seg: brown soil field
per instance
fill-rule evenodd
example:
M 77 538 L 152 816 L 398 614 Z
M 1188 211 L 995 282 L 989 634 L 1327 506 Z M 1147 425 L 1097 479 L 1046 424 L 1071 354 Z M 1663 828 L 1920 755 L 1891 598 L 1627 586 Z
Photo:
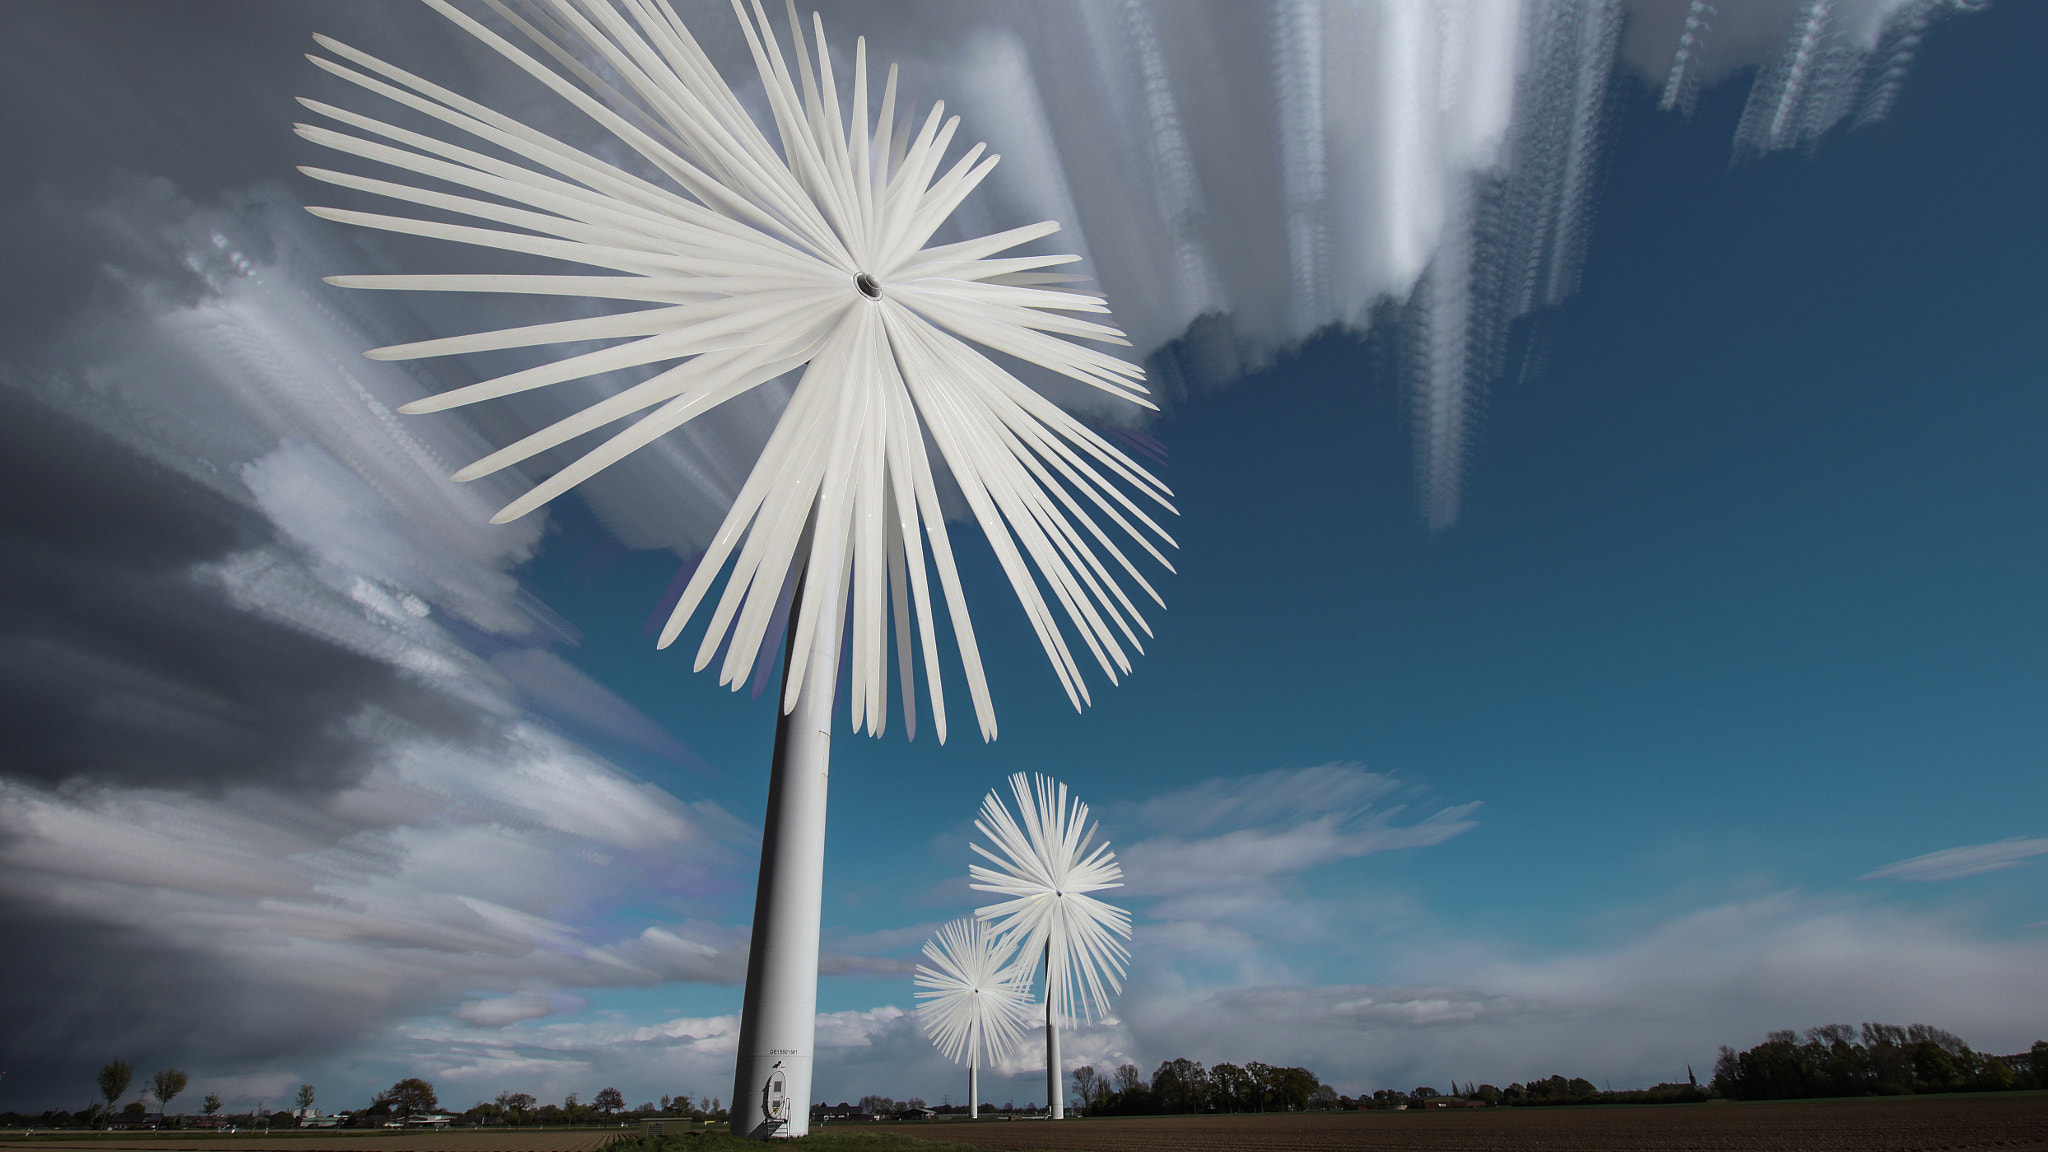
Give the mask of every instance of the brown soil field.
M 1067 1152 L 1396 1152 L 1527 1152 L 1540 1149 L 1579 1152 L 1972 1152 L 1979 1149 L 2048 1152 L 2048 1095 L 2020 1095 L 1767 1103 L 1561 1108 L 1503 1108 L 1437 1111 L 1080 1119 L 1061 1122 L 959 1123 L 889 1127 L 898 1133 L 998 1150 L 1058 1149 Z
M 639 1124 L 623 1129 L 501 1129 L 458 1131 L 395 1132 L 365 1131 L 208 1134 L 169 1133 L 141 1135 L 39 1135 L 27 1137 L 0 1136 L 0 1149 L 54 1152 L 594 1152 L 619 1139 L 640 1136 Z

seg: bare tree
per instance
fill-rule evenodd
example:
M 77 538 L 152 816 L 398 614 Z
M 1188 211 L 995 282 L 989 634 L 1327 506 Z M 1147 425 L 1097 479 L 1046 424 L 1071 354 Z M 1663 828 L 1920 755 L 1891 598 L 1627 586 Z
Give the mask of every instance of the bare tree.
M 1072 1075 L 1075 1096 L 1078 1108 L 1085 1109 L 1094 1104 L 1101 1078 L 1093 1065 L 1085 1065 L 1076 1069 Z
M 594 1107 L 607 1114 L 613 1113 L 624 1109 L 625 1103 L 623 1096 L 616 1087 L 604 1087 L 594 1096 L 592 1103 Z
M 316 1091 L 315 1086 L 308 1084 L 301 1084 L 296 1095 L 297 1109 L 302 1117 L 312 1109 L 316 1098 Z

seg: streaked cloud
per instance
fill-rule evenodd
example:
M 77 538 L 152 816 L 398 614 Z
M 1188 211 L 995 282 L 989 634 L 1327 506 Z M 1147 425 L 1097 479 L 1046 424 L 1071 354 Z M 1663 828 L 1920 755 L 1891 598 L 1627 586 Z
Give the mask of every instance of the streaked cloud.
M 1385 971 L 1382 983 L 1200 983 L 1150 978 L 1123 998 L 1120 1015 L 1126 1045 L 1152 1063 L 1179 1055 L 1206 1061 L 1256 1059 L 1304 1064 L 1347 1091 L 1471 1079 L 1504 1084 L 1559 1072 L 1632 1087 L 1684 1077 L 1686 1063 L 1704 1075 L 1721 1043 L 1747 1048 L 1772 1030 L 1892 1013 L 1899 1021 L 1940 1021 L 1986 1052 L 2023 1051 L 2048 1003 L 2036 975 L 2048 958 L 2048 942 L 1999 938 L 1953 920 L 1788 894 L 1702 908 L 1650 925 L 1612 945 L 1525 959 L 1499 944 L 1435 936 Z
M 2034 857 L 2048 853 L 2048 838 L 2013 838 L 2008 840 L 1941 850 L 1893 863 L 1863 874 L 1859 880 L 1886 879 L 1925 882 L 1947 881 L 2021 866 Z
M 1378 803 L 1405 788 L 1398 780 L 1351 765 L 1333 764 L 1310 768 L 1276 770 L 1250 776 L 1213 779 L 1148 800 L 1137 809 L 1137 822 L 1155 832 L 1118 848 L 1128 878 L 1121 894 L 1132 897 L 1173 897 L 1200 893 L 1209 904 L 1243 894 L 1272 892 L 1276 886 L 1314 868 L 1383 851 L 1437 845 L 1474 827 L 1479 802 L 1439 807 L 1418 818 L 1405 803 Z
M 508 366 L 466 361 L 404 367 L 363 360 L 362 348 L 433 334 L 564 317 L 389 296 L 341 303 L 321 275 L 395 270 L 418 253 L 346 240 L 304 218 L 289 187 L 289 96 L 315 90 L 298 10 L 261 5 L 202 36 L 146 5 L 102 23 L 82 4 L 25 9 L 4 56 L 8 83 L 45 95 L 8 119 L 0 295 L 0 501 L 5 501 L 0 631 L 0 906 L 17 944 L 0 957 L 0 1053 L 12 1097 L 67 1099 L 117 1040 L 129 1059 L 202 1065 L 231 1100 L 278 1099 L 317 1066 L 433 1076 L 486 1096 L 514 1081 L 552 1096 L 628 1073 L 695 1093 L 724 1092 L 737 1022 L 717 1015 L 622 1021 L 586 1007 L 598 990 L 741 980 L 755 829 L 722 808 L 642 781 L 580 743 L 597 736 L 674 763 L 690 734 L 668 731 L 563 656 L 576 635 L 514 577 L 547 532 L 543 518 L 488 526 L 525 477 L 448 484 L 454 468 L 589 401 L 572 388 L 525 397 L 483 417 L 398 418 L 403 402 Z M 1423 512 L 1435 528 L 1457 519 L 1476 387 L 1499 370 L 1505 319 L 1564 299 L 1586 243 L 1616 54 L 1676 93 L 1758 65 L 1737 150 L 1809 146 L 1839 123 L 1881 118 L 1937 5 L 1916 0 L 1726 0 L 1703 31 L 1678 0 L 1458 0 L 1406 5 L 1131 1 L 1028 5 L 932 0 L 889 11 L 825 4 L 838 47 L 867 30 L 873 57 L 904 61 L 907 98 L 946 97 L 1007 159 L 992 180 L 977 229 L 1059 217 L 1145 352 L 1166 344 L 1162 389 L 1210 387 L 1322 326 L 1394 317 L 1405 327 Z M 1439 1074 L 1503 1043 L 1533 1059 L 1666 1060 L 1715 1030 L 1784 1025 L 1879 998 L 1998 1045 L 1983 1003 L 2038 1006 L 2039 949 L 1987 941 L 1949 925 L 1799 905 L 1737 906 L 1655 927 L 1632 949 L 1536 963 L 1467 943 L 1374 984 L 1306 983 L 1287 951 L 1333 922 L 1302 877 L 1376 852 L 1443 845 L 1475 826 L 1476 804 L 1431 805 L 1389 776 L 1332 765 L 1204 782 L 1133 809 L 1124 854 L 1158 965 L 1130 990 L 1118 1019 L 1074 1034 L 1068 1052 L 1095 1061 L 1242 1057 L 1244 1036 L 1301 1035 L 1303 1058 L 1335 1078 Z M 712 532 L 787 394 L 771 386 L 617 466 L 584 489 L 595 518 L 623 546 L 691 554 Z M 481 98 L 570 134 L 580 129 L 410 4 L 322 9 L 323 27 L 403 62 L 449 65 Z M 820 1089 L 838 1096 L 954 1082 L 899 1007 L 833 1013 Z M 1870 878 L 1945 879 L 2020 864 L 2033 840 L 1949 850 L 1882 868 Z M 827 973 L 899 974 L 921 928 L 846 936 L 822 962 Z M 701 28 L 709 52 L 746 70 L 744 44 L 717 12 Z M 1358 1054 L 1360 1029 L 1403 1038 L 1392 1057 Z M 1649 1018 L 1640 1048 L 1614 1040 Z

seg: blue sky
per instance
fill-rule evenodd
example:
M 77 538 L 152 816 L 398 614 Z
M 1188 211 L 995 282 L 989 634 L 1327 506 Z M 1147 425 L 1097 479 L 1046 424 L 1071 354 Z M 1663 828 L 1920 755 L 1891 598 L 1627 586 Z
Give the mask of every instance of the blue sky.
M 1135 673 L 1073 713 L 985 546 L 963 544 L 963 570 L 1003 735 L 834 740 L 818 1096 L 942 1096 L 960 1084 L 914 1029 L 908 963 L 938 923 L 966 913 L 971 814 L 1008 772 L 1050 772 L 1079 791 L 1122 856 L 1138 933 L 1119 1015 L 1068 1038 L 1071 1060 L 1304 1063 L 1342 1091 L 1567 1074 L 1638 1087 L 1709 1067 L 1716 1047 L 1832 1020 L 1926 1021 L 2001 1053 L 2048 1035 L 2043 751 L 2048 749 L 2048 483 L 2043 298 L 2044 13 L 2012 2 L 1936 23 L 1885 121 L 1730 164 L 1753 88 L 1736 58 L 1687 118 L 1655 107 L 1662 76 L 1626 38 L 1579 286 L 1558 305 L 1517 321 L 1508 373 L 1484 378 L 1448 529 L 1422 521 L 1403 336 L 1357 323 L 1268 339 L 1257 317 L 1285 305 L 1244 289 L 1240 369 L 1193 380 L 1145 430 L 1167 446 L 1179 551 Z M 1 779 L 16 914 L 48 929 L 8 982 L 80 973 L 36 1018 L 83 1041 L 8 1040 L 14 1065 L 45 1054 L 72 1078 L 0 1085 L 0 1108 L 81 1099 L 100 1060 L 176 1064 L 250 1102 L 312 1080 L 341 1107 L 404 1075 L 428 1075 L 451 1104 L 510 1090 L 726 1095 L 775 694 L 730 693 L 644 634 L 685 553 L 629 519 L 647 505 L 603 492 L 502 531 L 400 458 L 358 412 L 423 385 L 401 375 L 310 385 L 230 344 L 276 334 L 304 375 L 338 371 L 353 338 L 452 318 L 332 299 L 305 273 L 393 255 L 305 223 L 288 170 L 199 188 L 137 144 L 41 180 L 35 212 L 119 220 L 107 288 L 65 297 L 45 332 L 8 331 L 9 393 L 111 461 L 83 513 L 114 519 L 161 500 L 220 532 L 103 593 L 140 602 L 181 580 L 164 613 L 246 623 L 250 648 L 319 668 L 310 736 L 215 749 L 184 722 L 130 733 L 196 749 L 150 776 L 139 752 L 27 727 L 41 757 Z M 62 674 L 90 696 L 170 709 L 213 692 L 224 716 L 279 706 L 196 656 L 118 657 L 64 631 L 46 579 L 17 592 L 10 716 L 29 707 L 27 662 L 86 652 Z M 178 1010 L 123 999 L 80 955 L 165 955 L 151 986 L 206 1009 L 280 1019 L 198 1042 Z M 419 457 L 453 460 L 525 413 L 467 424 L 419 416 Z M 118 567 L 21 506 L 15 533 L 86 571 Z M 293 8 L 248 35 L 248 52 L 296 51 L 307 13 Z M 411 25 L 379 11 L 346 31 L 387 52 Z M 987 1094 L 1042 1097 L 1027 1051 Z M 149 415 L 157 383 L 202 405 L 187 423 Z M 50 18 L 33 31 L 74 48 L 107 31 Z M 1114 308 L 1144 275 L 1096 254 Z M 713 433 L 743 444 L 773 413 L 739 413 Z M 331 657 L 255 631 L 257 619 L 336 648 Z M 263 93 L 314 90 L 284 59 Z M 171 104 L 231 100 L 197 77 Z M 685 519 L 716 499 L 715 485 L 677 495 Z M 1630 36 L 1669 14 L 1636 5 Z

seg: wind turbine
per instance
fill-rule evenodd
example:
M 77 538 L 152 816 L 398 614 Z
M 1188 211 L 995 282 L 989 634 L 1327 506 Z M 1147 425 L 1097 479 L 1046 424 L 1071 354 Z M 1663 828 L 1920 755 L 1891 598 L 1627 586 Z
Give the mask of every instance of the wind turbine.
M 984 1059 L 993 1061 L 1016 1046 L 1027 1024 L 1033 978 L 1029 966 L 1013 964 L 1015 949 L 1003 946 L 981 920 L 971 917 L 945 924 L 922 951 L 933 964 L 916 966 L 918 1016 L 925 1031 L 946 1058 L 969 1065 L 969 1118 L 978 1118 L 978 1069 Z
M 992 349 L 1148 408 L 1140 367 L 1063 337 L 1127 345 L 1118 330 L 1071 314 L 1108 312 L 1100 296 L 1048 287 L 1080 278 L 1042 271 L 1078 257 L 998 255 L 1058 231 L 1053 221 L 942 245 L 928 242 L 997 161 L 978 145 L 939 174 L 958 124 L 935 105 L 916 134 L 897 129 L 895 68 L 871 117 L 864 41 L 856 41 L 848 109 L 814 13 L 816 58 L 790 3 L 791 66 L 760 3 L 734 3 L 773 118 L 774 142 L 755 123 L 666 0 L 482 0 L 534 53 L 444 0 L 423 1 L 597 123 L 635 172 L 326 36 L 317 66 L 448 128 L 432 136 L 308 99 L 302 104 L 353 132 L 299 125 L 305 139 L 402 172 L 401 182 L 305 167 L 309 177 L 432 211 L 432 218 L 313 207 L 325 219 L 581 264 L 602 274 L 336 276 L 329 282 L 353 288 L 577 296 L 650 305 L 624 312 L 373 349 L 371 358 L 395 360 L 598 340 L 616 342 L 415 401 L 402 411 L 433 412 L 604 373 L 679 361 L 454 473 L 466 481 L 518 464 L 635 413 L 648 412 L 502 508 L 494 523 L 525 515 L 669 430 L 784 373 L 803 370 L 790 401 L 659 638 L 670 645 L 730 566 L 694 661 L 700 670 L 725 646 L 720 683 L 745 683 L 786 585 L 795 587 L 735 1077 L 734 1132 L 798 1137 L 808 1131 L 831 720 L 844 632 L 850 639 L 850 723 L 880 736 L 885 724 L 891 622 L 906 728 L 915 728 L 913 648 L 920 646 L 936 735 L 947 735 L 927 544 L 984 740 L 996 737 L 996 721 L 925 445 L 932 442 L 992 548 L 1076 710 L 1090 698 L 1061 617 L 1113 684 L 1150 633 L 1121 579 L 1162 601 L 1117 544 L 1124 536 L 1170 571 L 1156 543 L 1174 544 L 1139 502 L 1170 508 L 1166 486 L 982 351 Z
M 970 847 L 996 867 L 969 865 L 973 889 L 1009 895 L 1010 900 L 976 909 L 977 917 L 989 921 L 1000 943 L 1017 948 L 1021 956 L 1041 953 L 1046 975 L 1047 1084 L 1051 1119 L 1063 1119 L 1063 1077 L 1060 1065 L 1058 1020 L 1106 1015 L 1108 994 L 1118 991 L 1129 954 L 1119 938 L 1130 938 L 1129 914 L 1088 894 L 1121 885 L 1122 871 L 1107 843 L 1093 844 L 1099 826 L 1087 825 L 1088 807 L 1077 798 L 1070 801 L 1066 786 L 1044 776 L 1019 773 L 1008 779 L 1019 813 L 1014 818 L 994 789 L 986 796 L 976 828 L 995 842 L 994 851 L 973 842 Z

